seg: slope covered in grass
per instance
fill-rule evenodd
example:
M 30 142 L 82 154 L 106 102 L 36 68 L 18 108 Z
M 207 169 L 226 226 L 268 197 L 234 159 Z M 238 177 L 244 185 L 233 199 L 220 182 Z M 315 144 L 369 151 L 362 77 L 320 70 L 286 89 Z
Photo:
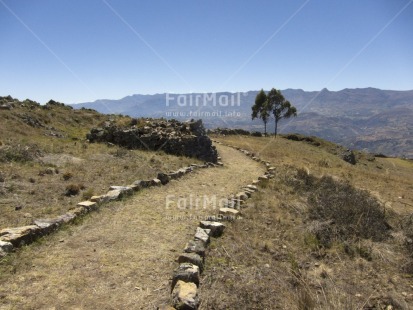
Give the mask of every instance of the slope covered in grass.
M 413 305 L 413 293 L 410 279 L 412 275 L 412 250 L 411 241 L 413 228 L 410 215 L 413 210 L 413 164 L 409 161 L 392 158 L 372 158 L 366 154 L 360 157 L 357 165 L 350 165 L 335 154 L 333 144 L 320 140 L 316 145 L 303 141 L 293 141 L 282 138 L 262 138 L 229 136 L 215 138 L 223 143 L 249 150 L 275 167 L 276 176 L 260 186 L 260 192 L 251 199 L 243 211 L 243 219 L 230 224 L 223 238 L 215 240 L 211 246 L 201 287 L 203 299 L 201 309 L 410 309 Z
M 110 185 L 127 185 L 138 179 L 154 178 L 157 173 L 173 170 L 197 161 L 189 158 L 167 155 L 161 152 L 129 150 L 108 144 L 88 143 L 85 136 L 92 128 L 110 122 L 124 126 L 145 122 L 120 115 L 104 115 L 89 109 L 75 110 L 68 106 L 52 101 L 45 105 L 41 105 L 29 100 L 21 102 L 10 97 L 1 97 L 0 102 L 11 109 L 0 109 L 0 228 L 20 226 L 30 224 L 35 218 L 50 217 L 62 214 L 79 202 L 92 196 L 105 193 Z

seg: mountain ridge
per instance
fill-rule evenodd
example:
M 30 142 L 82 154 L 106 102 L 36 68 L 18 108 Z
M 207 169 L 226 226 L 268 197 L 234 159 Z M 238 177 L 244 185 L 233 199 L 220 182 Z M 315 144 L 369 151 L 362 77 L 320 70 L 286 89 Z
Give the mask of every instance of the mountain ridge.
M 298 117 L 280 123 L 280 133 L 293 132 L 315 135 L 350 148 L 361 148 L 370 152 L 402 157 L 413 158 L 413 124 L 413 90 L 384 90 L 371 87 L 365 88 L 347 88 L 337 91 L 331 91 L 325 88 L 320 91 L 310 91 L 289 88 L 282 91 L 283 95 L 298 109 Z M 192 118 L 202 118 L 207 128 L 225 127 L 232 128 L 239 128 L 257 131 L 263 131 L 263 123 L 259 120 L 251 121 L 251 107 L 258 91 L 246 92 L 191 93 L 179 94 L 166 93 L 150 95 L 134 94 L 117 100 L 102 99 L 91 102 L 73 104 L 73 108 L 92 108 L 102 113 L 113 114 L 124 114 L 134 117 L 155 117 L 174 118 L 182 120 L 188 120 Z M 270 121 L 267 127 L 271 133 L 273 121 Z

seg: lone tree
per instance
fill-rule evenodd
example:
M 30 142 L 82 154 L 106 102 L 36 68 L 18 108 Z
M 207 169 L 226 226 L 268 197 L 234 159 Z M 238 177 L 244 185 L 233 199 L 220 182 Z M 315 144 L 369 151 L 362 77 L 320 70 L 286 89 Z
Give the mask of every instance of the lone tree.
M 260 118 L 264 123 L 265 137 L 267 134 L 267 129 L 266 129 L 268 121 L 270 116 L 270 112 L 268 108 L 267 101 L 267 96 L 263 89 L 261 89 L 261 90 L 257 95 L 255 99 L 255 103 L 252 107 L 252 121 L 256 118 Z
M 272 88 L 266 97 L 267 97 L 267 101 L 266 106 L 268 110 L 272 112 L 275 120 L 275 129 L 274 133 L 276 138 L 277 134 L 278 123 L 282 118 L 286 119 L 292 117 L 290 116 L 297 117 L 297 110 L 289 101 L 285 99 L 281 92 L 281 91 Z

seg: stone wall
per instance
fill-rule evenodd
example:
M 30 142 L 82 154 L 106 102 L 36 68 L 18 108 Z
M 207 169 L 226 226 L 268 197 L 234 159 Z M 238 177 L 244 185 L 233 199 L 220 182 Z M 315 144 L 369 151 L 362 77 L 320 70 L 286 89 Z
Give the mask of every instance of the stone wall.
M 217 152 L 210 139 L 207 135 L 201 120 L 196 121 L 182 122 L 174 120 L 151 120 L 147 119 L 144 126 L 131 126 L 127 128 L 122 128 L 111 123 L 107 123 L 104 127 L 97 128 L 93 128 L 86 138 L 91 142 L 107 142 L 131 149 L 137 149 L 152 150 L 156 151 L 161 150 L 166 153 L 181 156 L 187 156 L 197 158 L 204 161 L 217 163 Z
M 259 184 L 273 178 L 275 173 L 275 167 L 272 167 L 270 163 L 259 158 L 255 154 L 241 148 L 219 142 L 218 140 L 213 142 L 220 144 L 236 149 L 252 159 L 265 165 L 267 171 L 264 175 L 260 176 L 250 184 L 243 186 L 238 193 L 230 195 L 223 207 L 219 209 L 219 213 L 214 215 L 207 216 L 204 221 L 199 221 L 199 226 L 195 228 L 195 233 L 185 246 L 182 252 L 177 258 L 178 265 L 173 272 L 171 287 L 171 304 L 159 305 L 158 310 L 197 310 L 201 303 L 202 299 L 200 295 L 199 288 L 201 284 L 201 277 L 207 257 L 207 251 L 211 238 L 216 238 L 221 236 L 224 232 L 226 226 L 223 222 L 227 221 L 231 222 L 237 220 L 242 214 L 242 209 L 247 207 L 246 201 L 256 192 L 259 190 Z
M 0 229 L 0 258 L 4 257 L 9 252 L 11 252 L 20 247 L 31 243 L 41 237 L 49 234 L 55 231 L 64 225 L 73 222 L 78 218 L 92 211 L 96 210 L 103 205 L 111 201 L 117 200 L 125 196 L 130 195 L 142 189 L 157 186 L 161 186 L 166 184 L 173 179 L 178 179 L 186 174 L 198 169 L 224 165 L 219 162 L 217 164 L 211 163 L 206 163 L 202 165 L 193 164 L 175 171 L 167 173 L 158 173 L 156 178 L 149 180 L 138 180 L 131 184 L 126 186 L 110 186 L 109 191 L 105 194 L 91 197 L 89 200 L 80 202 L 72 207 L 68 212 L 59 216 L 52 218 L 35 219 L 31 225 Z

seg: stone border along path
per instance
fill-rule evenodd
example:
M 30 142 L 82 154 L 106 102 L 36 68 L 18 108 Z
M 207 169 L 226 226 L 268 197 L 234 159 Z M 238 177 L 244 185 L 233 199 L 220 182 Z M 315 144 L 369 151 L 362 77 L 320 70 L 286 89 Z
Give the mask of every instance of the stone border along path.
M 260 176 L 250 184 L 243 187 L 241 191 L 234 195 L 231 195 L 225 205 L 219 211 L 218 215 L 209 216 L 207 221 L 200 221 L 193 238 L 187 244 L 177 260 L 179 266 L 174 270 L 171 287 L 172 297 L 172 306 L 168 305 L 162 305 L 157 308 L 160 310 L 197 310 L 200 304 L 200 297 L 198 292 L 200 281 L 200 274 L 202 273 L 205 262 L 205 253 L 211 237 L 220 237 L 223 233 L 226 227 L 221 221 L 233 221 L 239 218 L 241 214 L 240 208 L 252 194 L 259 190 L 257 186 L 261 181 L 270 179 L 274 177 L 275 167 L 272 167 L 270 163 L 260 159 L 255 154 L 241 148 L 230 145 L 214 140 L 211 141 L 238 150 L 255 161 L 264 164 L 267 170 L 264 175 Z
M 223 166 L 222 162 L 214 163 L 208 162 L 202 165 L 192 164 L 190 166 L 181 168 L 176 171 L 167 174 L 163 173 L 158 173 L 157 178 L 145 181 L 139 180 L 130 185 L 124 186 L 110 186 L 109 190 L 106 194 L 98 196 L 92 196 L 89 200 L 80 202 L 66 213 L 55 218 L 37 219 L 33 221 L 33 225 L 1 229 L 0 232 L 0 259 L 17 248 L 29 244 L 41 237 L 49 234 L 55 231 L 64 224 L 68 224 L 74 221 L 80 217 L 88 213 L 97 209 L 108 202 L 118 200 L 142 189 L 154 186 L 159 186 L 167 184 L 170 180 L 179 178 L 195 169 L 212 167 Z
M 89 309 L 94 308 L 117 309 L 123 308 L 144 309 L 175 309 L 169 306 L 158 306 L 172 303 L 176 309 L 197 309 L 199 305 L 199 275 L 202 271 L 206 246 L 210 238 L 219 236 L 223 232 L 225 225 L 221 222 L 235 220 L 240 214 L 241 205 L 257 189 L 256 185 L 262 180 L 270 178 L 274 169 L 261 168 L 261 161 L 245 150 L 240 151 L 257 161 L 247 160 L 234 149 L 217 142 L 217 148 L 226 166 L 219 169 L 201 169 L 187 175 L 180 182 L 172 181 L 162 187 L 156 186 L 120 203 L 114 203 L 112 207 L 99 209 L 102 214 L 92 214 L 80 225 L 73 226 L 68 230 L 61 230 L 47 242 L 20 252 L 18 258 L 22 260 L 23 265 L 18 265 L 14 272 L 4 276 L 0 284 L 1 303 L 22 309 L 67 308 Z M 191 200 L 192 195 L 199 197 L 217 197 L 223 199 L 224 204 L 209 201 L 206 207 L 197 208 Z M 168 195 L 174 195 L 177 202 L 182 198 L 190 200 L 190 205 L 180 208 L 174 201 L 169 207 L 166 202 Z M 181 255 L 176 255 L 176 249 L 185 244 L 188 236 L 192 236 Z M 215 210 L 217 205 L 222 206 L 217 216 L 210 216 L 210 207 Z M 256 177 L 266 172 L 249 186 L 244 186 L 252 176 Z M 194 237 L 192 231 L 194 223 L 200 223 Z M 176 270 L 173 276 L 164 270 Z M 159 180 L 150 183 L 155 184 L 163 183 Z M 180 264 L 176 269 L 175 258 Z M 110 191 L 122 191 L 119 187 Z M 225 197 L 234 192 L 238 194 Z

